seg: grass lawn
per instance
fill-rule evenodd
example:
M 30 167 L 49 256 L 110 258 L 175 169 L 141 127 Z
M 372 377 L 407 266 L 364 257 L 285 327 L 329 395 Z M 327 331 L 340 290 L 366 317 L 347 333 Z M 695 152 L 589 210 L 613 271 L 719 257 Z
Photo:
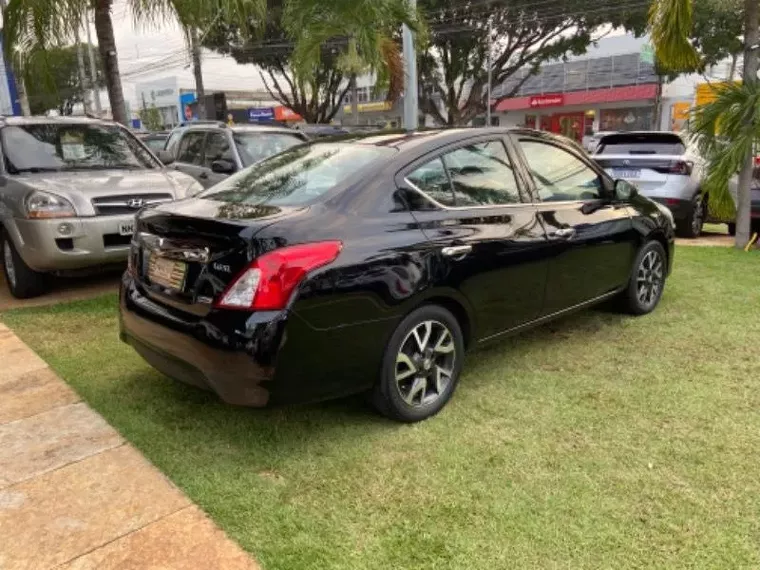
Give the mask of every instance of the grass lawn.
M 586 312 L 471 354 L 457 394 L 440 416 L 416 426 L 397 425 L 377 417 L 357 398 L 319 405 L 270 410 L 235 409 L 218 403 L 212 396 L 161 377 L 117 339 L 116 297 L 3 314 L 2 319 L 64 378 L 268 570 L 337 569 L 654 568 L 760 568 L 760 255 L 719 248 L 678 248 L 675 271 L 656 314 L 634 319 L 600 311 Z

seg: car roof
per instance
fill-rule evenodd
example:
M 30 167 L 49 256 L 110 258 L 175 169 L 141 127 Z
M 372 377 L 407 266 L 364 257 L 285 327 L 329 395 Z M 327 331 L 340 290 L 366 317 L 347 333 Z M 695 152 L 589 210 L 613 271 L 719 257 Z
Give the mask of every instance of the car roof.
M 0 116 L 0 123 L 9 126 L 19 126 L 31 124 L 93 124 L 116 125 L 116 122 L 91 117 L 81 116 Z

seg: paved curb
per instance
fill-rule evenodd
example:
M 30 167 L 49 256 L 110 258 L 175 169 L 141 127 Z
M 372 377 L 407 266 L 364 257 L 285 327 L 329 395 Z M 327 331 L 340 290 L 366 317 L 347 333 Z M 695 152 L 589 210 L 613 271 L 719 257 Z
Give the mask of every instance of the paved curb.
M 30 349 L 0 322 L 0 529 L 0 569 L 133 570 L 152 568 L 167 570 L 258 570 L 258 565 L 206 517 L 204 513 L 85 403 Z

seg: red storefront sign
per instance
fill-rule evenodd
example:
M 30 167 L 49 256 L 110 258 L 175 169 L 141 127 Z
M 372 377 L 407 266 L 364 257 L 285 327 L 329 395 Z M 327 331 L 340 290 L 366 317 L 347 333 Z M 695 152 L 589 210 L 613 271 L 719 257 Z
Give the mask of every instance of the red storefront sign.
M 619 87 L 576 92 L 569 92 L 559 95 L 529 96 L 503 99 L 497 103 L 495 111 L 500 112 L 535 109 L 547 106 L 559 106 L 590 105 L 611 102 L 636 101 L 643 100 L 655 100 L 657 92 L 657 84 L 643 84 L 642 85 Z M 542 99 L 549 99 L 562 96 L 562 102 L 548 105 L 536 105 L 532 102 Z
M 530 97 L 529 104 L 531 108 L 539 108 L 559 106 L 564 106 L 565 98 L 563 94 L 557 94 L 559 95 L 554 95 L 536 96 Z

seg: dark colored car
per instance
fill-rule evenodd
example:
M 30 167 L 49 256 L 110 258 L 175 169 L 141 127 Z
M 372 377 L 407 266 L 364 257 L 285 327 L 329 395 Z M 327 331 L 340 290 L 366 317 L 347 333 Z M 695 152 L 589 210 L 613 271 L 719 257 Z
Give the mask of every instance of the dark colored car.
M 531 131 L 489 128 L 378 135 L 303 144 L 251 167 L 197 197 L 143 211 L 139 216 L 128 270 L 123 277 L 120 298 L 121 337 L 156 368 L 174 378 L 215 391 L 226 402 L 251 406 L 320 400 L 369 390 L 380 411 L 400 421 L 418 421 L 438 412 L 451 397 L 463 367 L 465 350 L 616 297 L 624 310 L 645 315 L 657 306 L 673 261 L 674 220 L 666 208 L 638 195 L 633 185 L 614 181 L 584 153 L 555 136 Z

